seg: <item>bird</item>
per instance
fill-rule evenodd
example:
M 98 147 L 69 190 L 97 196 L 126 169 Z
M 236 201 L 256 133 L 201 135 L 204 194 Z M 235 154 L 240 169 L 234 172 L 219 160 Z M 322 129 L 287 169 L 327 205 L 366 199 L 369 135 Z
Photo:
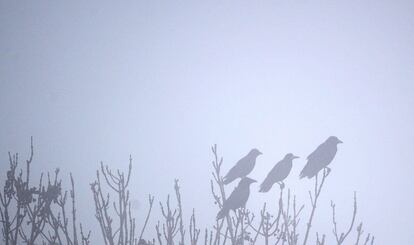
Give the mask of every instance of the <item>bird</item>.
M 294 159 L 299 158 L 299 157 L 292 154 L 293 153 L 289 153 L 273 167 L 264 180 L 260 186 L 259 192 L 268 192 L 272 187 L 275 183 L 278 183 L 283 190 L 284 186 L 283 180 L 286 179 L 290 172 L 292 168 L 292 163 Z
M 240 178 L 246 177 L 253 169 L 255 165 L 257 157 L 262 154 L 259 150 L 254 148 L 245 156 L 238 161 L 235 165 L 235 166 L 230 169 L 223 179 L 223 183 L 227 185 L 228 184 L 234 181 L 235 179 Z
M 327 140 L 317 147 L 317 149 L 310 154 L 307 158 L 307 163 L 303 169 L 300 174 L 300 178 L 308 177 L 309 179 L 317 175 L 319 171 L 325 168 L 330 172 L 330 167 L 326 167 L 331 163 L 335 156 L 337 152 L 337 144 L 344 143 L 335 136 L 330 136 Z
M 245 206 L 249 197 L 250 193 L 250 185 L 253 183 L 257 182 L 257 181 L 248 177 L 243 177 L 238 184 L 238 185 L 233 191 L 230 195 L 229 198 L 224 201 L 221 209 L 218 213 L 216 219 L 218 220 L 222 219 L 227 216 L 230 210 L 235 210 L 237 209 Z

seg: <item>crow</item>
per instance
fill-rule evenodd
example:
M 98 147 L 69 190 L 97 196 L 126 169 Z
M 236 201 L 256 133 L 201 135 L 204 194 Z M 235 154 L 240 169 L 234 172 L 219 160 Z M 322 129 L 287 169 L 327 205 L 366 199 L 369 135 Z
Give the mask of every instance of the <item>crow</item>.
M 283 180 L 286 179 L 290 172 L 292 168 L 292 161 L 297 158 L 299 158 L 299 157 L 292 154 L 293 153 L 287 153 L 285 157 L 274 166 L 268 174 L 267 176 L 260 186 L 260 188 L 259 192 L 268 192 L 275 183 L 279 184 L 281 188 L 284 188 L 284 185 Z
M 240 181 L 238 185 L 233 191 L 230 195 L 229 198 L 224 201 L 222 208 L 218 213 L 216 219 L 218 220 L 222 219 L 227 216 L 230 210 L 235 210 L 242 207 L 245 207 L 247 201 L 249 197 L 250 191 L 250 185 L 253 183 L 257 182 L 257 181 L 247 177 L 243 177 Z
M 327 167 L 331 162 L 334 158 L 337 152 L 337 144 L 344 143 L 335 136 L 331 136 L 323 143 L 313 152 L 307 157 L 308 162 L 303 169 L 300 174 L 300 178 L 306 177 L 311 178 L 317 175 L 319 171 L 325 168 L 330 172 L 330 168 Z
M 234 167 L 229 170 L 229 171 L 225 176 L 223 180 L 223 183 L 227 185 L 236 179 L 246 177 L 253 169 L 255 165 L 257 157 L 262 154 L 259 150 L 255 149 L 252 149 L 247 155 L 238 161 Z

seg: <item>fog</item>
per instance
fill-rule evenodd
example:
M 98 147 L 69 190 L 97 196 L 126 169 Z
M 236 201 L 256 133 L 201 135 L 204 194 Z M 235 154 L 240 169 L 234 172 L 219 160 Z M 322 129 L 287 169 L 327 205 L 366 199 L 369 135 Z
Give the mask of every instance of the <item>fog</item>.
M 127 170 L 130 154 L 133 160 L 131 191 L 138 224 L 146 215 L 148 193 L 155 195 L 155 210 L 145 235 L 147 239 L 155 237 L 154 225 L 159 214 L 158 203 L 174 192 L 174 179 L 179 178 L 186 220 L 194 206 L 200 228 L 213 225 L 218 210 L 211 195 L 210 184 L 213 157 L 210 146 L 217 144 L 219 154 L 224 158 L 222 171 L 226 172 L 254 147 L 262 152 L 250 177 L 261 182 L 271 168 L 289 152 L 301 157 L 294 161 L 292 171 L 285 183 L 304 205 L 309 205 L 308 190 L 313 188 L 313 181 L 298 178 L 308 155 L 330 135 L 338 136 L 344 143 L 338 146 L 338 153 L 330 166 L 332 170 L 322 193 L 312 233 L 320 229 L 330 236 L 332 232 L 330 200 L 335 200 L 341 227 L 349 224 L 353 202 L 353 191 L 357 192 L 358 204 L 357 220 L 364 222 L 364 229 L 376 236 L 376 244 L 414 244 L 412 233 L 414 216 L 412 146 L 414 118 L 414 3 L 409 1 L 273 1 L 124 1 L 119 3 L 102 1 L 27 1 L 0 1 L 0 178 L 3 183 L 8 165 L 8 151 L 19 152 L 22 160 L 29 156 L 31 135 L 34 141 L 33 177 L 60 167 L 62 177 L 67 184 L 69 173 L 73 173 L 77 191 L 79 220 L 92 232 L 92 241 L 100 241 L 89 183 L 93 182 L 101 160 L 112 168 Z M 247 206 L 258 211 L 264 201 L 276 203 L 277 185 L 269 194 L 258 193 L 259 184 L 253 184 Z M 230 193 L 237 183 L 231 183 L 225 190 Z

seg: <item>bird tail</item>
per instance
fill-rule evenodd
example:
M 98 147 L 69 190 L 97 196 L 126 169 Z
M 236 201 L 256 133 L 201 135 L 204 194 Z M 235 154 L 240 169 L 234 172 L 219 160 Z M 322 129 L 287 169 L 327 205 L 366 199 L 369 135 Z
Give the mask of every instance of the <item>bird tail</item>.
M 232 182 L 233 180 L 229 178 L 226 176 L 225 176 L 223 180 L 223 183 L 226 185 Z
M 304 178 L 306 177 L 310 179 L 311 178 L 315 175 L 317 174 L 317 172 L 315 173 L 316 172 L 307 166 L 309 165 L 306 165 L 303 169 L 300 174 L 300 179 Z
M 309 169 L 309 165 L 305 165 L 305 166 L 302 170 L 300 174 L 300 179 L 304 178 L 305 177 L 311 178 L 310 177 L 311 175 L 310 170 L 312 169 Z
M 304 172 L 304 170 L 302 170 L 299 177 L 300 177 L 300 179 L 304 178 L 306 176 Z
M 271 189 L 272 185 L 273 184 L 271 184 L 266 181 L 264 181 L 260 186 L 259 192 L 260 192 L 264 193 L 269 191 Z
M 218 213 L 216 217 L 216 220 L 220 220 L 227 216 L 229 212 L 229 209 L 223 207 Z

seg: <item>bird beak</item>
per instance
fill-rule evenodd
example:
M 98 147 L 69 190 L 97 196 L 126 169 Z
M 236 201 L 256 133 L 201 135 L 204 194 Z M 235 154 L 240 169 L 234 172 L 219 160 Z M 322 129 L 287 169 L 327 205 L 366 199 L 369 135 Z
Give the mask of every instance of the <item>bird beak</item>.
M 257 181 L 253 179 L 251 179 L 252 184 L 253 183 L 256 183 Z
M 338 141 L 339 144 L 343 143 L 343 141 L 339 140 Z
M 299 156 L 293 156 L 293 159 L 301 158 Z
M 264 154 L 263 153 L 259 151 L 258 154 L 260 155 Z

